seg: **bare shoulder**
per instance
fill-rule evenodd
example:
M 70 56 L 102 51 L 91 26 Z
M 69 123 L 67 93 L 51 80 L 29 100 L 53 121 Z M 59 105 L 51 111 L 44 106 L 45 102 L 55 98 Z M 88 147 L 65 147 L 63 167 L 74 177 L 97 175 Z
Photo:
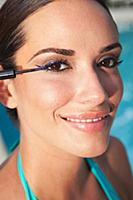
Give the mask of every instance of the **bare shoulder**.
M 125 147 L 124 146 L 119 140 L 113 137 L 111 137 L 110 145 L 109 148 L 106 153 L 106 156 L 110 165 L 114 171 L 118 172 L 118 173 L 123 179 L 128 178 L 129 178 L 129 182 L 130 181 L 132 180 L 132 176 L 131 169 L 129 163 L 128 158 Z
M 16 164 L 16 152 L 14 152 L 0 167 L 0 199 L 5 200 L 9 200 L 21 199 L 17 197 L 20 196 L 21 192 L 21 189 L 18 176 Z
M 101 156 L 97 158 L 97 160 L 103 170 L 109 179 L 115 187 L 123 197 L 123 199 L 133 200 L 133 179 L 131 170 L 128 159 L 126 151 L 124 145 L 117 139 L 113 137 L 111 137 L 110 144 L 108 150 Z

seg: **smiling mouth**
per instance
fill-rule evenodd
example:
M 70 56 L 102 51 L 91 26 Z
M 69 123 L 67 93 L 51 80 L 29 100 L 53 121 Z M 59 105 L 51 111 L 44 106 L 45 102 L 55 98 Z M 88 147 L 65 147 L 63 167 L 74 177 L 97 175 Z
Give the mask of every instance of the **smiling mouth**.
M 97 118 L 89 119 L 91 118 L 85 119 L 76 119 L 78 118 L 74 119 L 76 118 L 66 117 L 67 118 L 63 117 L 61 118 L 64 119 L 66 121 L 74 123 L 94 123 L 99 122 L 107 118 L 108 116 L 109 118 L 109 114 L 107 114 L 105 115 Z
M 66 122 L 66 126 L 68 123 L 68 127 L 70 124 L 70 127 L 74 128 L 79 131 L 83 133 L 91 134 L 96 133 L 101 133 L 106 130 L 109 126 L 111 121 L 111 110 L 100 110 L 97 112 L 87 112 L 79 114 L 75 113 L 77 114 L 68 115 L 64 116 L 60 116 L 61 119 L 65 122 Z

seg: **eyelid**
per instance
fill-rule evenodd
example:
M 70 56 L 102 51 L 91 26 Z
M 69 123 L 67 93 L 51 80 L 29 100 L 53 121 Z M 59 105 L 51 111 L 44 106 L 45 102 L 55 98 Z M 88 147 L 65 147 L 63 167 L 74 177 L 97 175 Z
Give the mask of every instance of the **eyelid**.
M 106 59 L 110 59 L 119 60 L 119 56 L 105 56 L 101 58 L 100 58 L 97 63 L 98 63 Z
M 109 52 L 111 53 L 101 55 L 98 59 L 99 60 L 101 60 L 105 58 L 111 58 L 109 57 L 114 58 L 118 59 L 120 57 L 121 53 L 122 52 L 117 53 L 113 52 Z
M 65 71 L 69 69 L 72 69 L 71 65 L 69 63 L 67 60 L 68 59 L 64 59 L 60 58 L 62 59 L 57 59 L 48 61 L 46 64 L 41 64 L 36 66 L 40 67 L 43 71 L 44 70 L 48 72 L 56 73 L 60 73 Z M 57 65 L 58 64 L 59 64 L 60 65 L 59 69 L 57 66 L 57 69 L 53 67 Z M 63 65 L 66 67 L 62 68 L 61 66 Z
M 48 61 L 46 64 L 44 64 L 46 67 L 52 65 L 56 63 L 60 63 L 69 65 L 69 61 L 68 63 L 67 59 L 64 59 L 60 58 L 62 59 L 57 59 Z
M 43 55 L 41 55 L 37 56 L 34 60 L 34 62 L 32 59 L 32 64 L 30 65 L 35 66 L 40 65 L 38 66 L 42 65 L 46 65 L 51 62 L 51 63 L 54 62 L 62 60 L 62 61 L 66 61 L 67 64 L 71 65 L 69 61 L 67 61 L 69 60 L 65 58 L 67 57 L 60 55 L 53 55 L 47 56 L 47 57 Z
M 121 54 L 121 52 L 117 53 L 111 52 L 109 53 L 108 53 L 101 55 L 96 59 L 96 63 L 98 63 L 107 58 L 113 58 L 117 60 L 120 58 Z

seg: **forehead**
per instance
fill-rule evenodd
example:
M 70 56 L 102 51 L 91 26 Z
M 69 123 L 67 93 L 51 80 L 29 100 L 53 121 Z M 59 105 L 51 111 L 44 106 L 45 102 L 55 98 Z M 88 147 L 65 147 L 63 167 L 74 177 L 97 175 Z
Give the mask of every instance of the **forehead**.
M 117 33 L 116 28 L 111 18 L 103 7 L 95 1 L 83 0 L 57 0 L 43 7 L 27 18 L 23 23 L 27 41 L 26 43 L 29 47 L 33 46 L 32 47 L 31 51 L 35 49 L 47 47 L 51 47 L 55 46 L 61 48 L 76 48 L 80 47 L 79 49 L 86 46 L 91 45 L 92 48 L 92 40 L 93 42 L 93 48 L 100 48 L 100 46 L 105 46 L 111 43 L 116 42 L 118 36 Z M 103 37 L 105 45 L 103 44 Z

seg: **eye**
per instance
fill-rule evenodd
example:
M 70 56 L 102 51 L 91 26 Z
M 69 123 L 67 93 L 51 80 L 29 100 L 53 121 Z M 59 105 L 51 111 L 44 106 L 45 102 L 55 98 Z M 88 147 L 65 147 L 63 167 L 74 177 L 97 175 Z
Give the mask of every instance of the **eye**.
M 61 60 L 63 59 L 59 60 L 51 61 L 44 65 L 38 66 L 39 67 L 43 68 L 41 69 L 44 70 L 54 72 L 61 72 L 71 68 L 69 62 L 68 64 L 67 60 Z
M 122 64 L 122 61 L 118 61 L 120 60 L 116 57 L 106 57 L 102 59 L 97 63 L 98 68 L 99 67 L 112 68 L 113 68 L 120 64 L 121 62 Z

